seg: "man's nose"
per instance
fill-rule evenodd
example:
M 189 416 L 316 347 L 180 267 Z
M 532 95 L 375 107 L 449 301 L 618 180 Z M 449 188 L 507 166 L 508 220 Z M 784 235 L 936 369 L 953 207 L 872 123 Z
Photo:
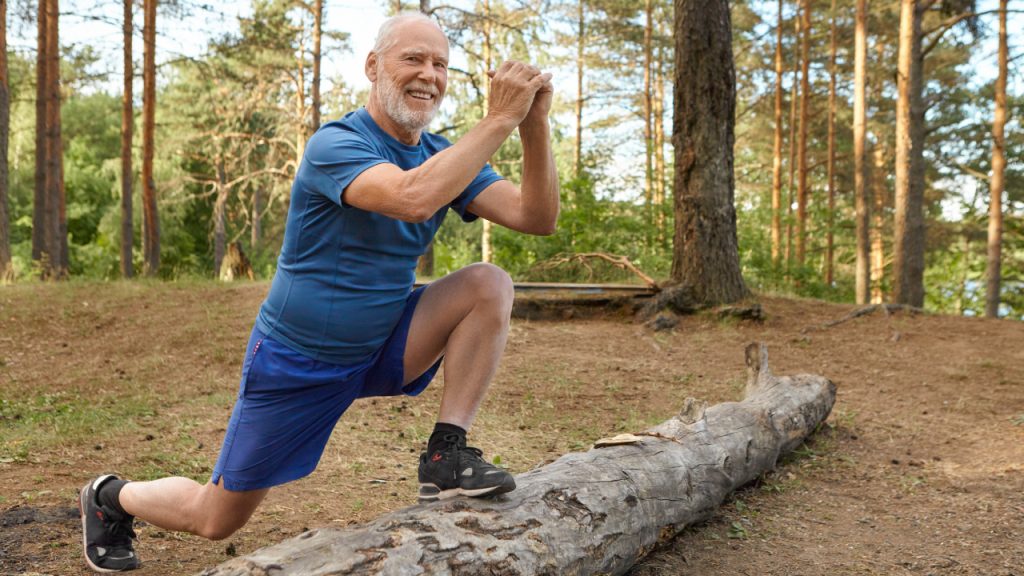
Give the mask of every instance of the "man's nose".
M 419 68 L 418 73 L 418 78 L 423 81 L 428 82 L 432 84 L 436 82 L 437 73 L 432 63 L 426 60 Z

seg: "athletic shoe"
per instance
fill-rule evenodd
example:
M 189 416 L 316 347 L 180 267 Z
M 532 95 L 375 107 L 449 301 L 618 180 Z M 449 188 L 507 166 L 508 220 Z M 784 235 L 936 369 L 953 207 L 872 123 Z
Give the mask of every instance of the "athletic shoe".
M 104 475 L 84 486 L 80 492 L 79 505 L 83 531 L 83 543 L 86 561 L 90 568 L 98 572 L 113 572 L 131 570 L 139 567 L 140 563 L 133 549 L 132 541 L 137 538 L 132 526 L 133 517 L 123 515 L 101 504 L 98 499 L 98 490 L 103 483 L 117 477 L 112 475 Z
M 498 495 L 514 490 L 516 486 L 513 478 L 508 472 L 485 461 L 482 457 L 482 451 L 465 445 L 465 440 L 455 435 L 445 436 L 448 447 L 430 454 L 421 453 L 418 475 L 420 484 L 419 495 L 420 501 L 430 501 L 446 499 L 461 495 L 474 497 Z

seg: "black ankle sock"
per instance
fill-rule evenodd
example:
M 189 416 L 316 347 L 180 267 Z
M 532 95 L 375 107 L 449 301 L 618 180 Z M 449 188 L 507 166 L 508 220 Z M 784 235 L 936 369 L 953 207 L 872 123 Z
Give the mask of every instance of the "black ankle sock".
M 125 517 L 131 517 L 122 507 L 119 500 L 119 495 L 122 489 L 128 482 L 117 478 L 113 478 L 104 482 L 100 487 L 97 494 L 97 499 L 102 506 L 108 508 Z
M 457 435 L 463 444 L 466 437 L 467 431 L 457 425 L 441 422 L 436 423 L 433 431 L 428 441 L 427 453 L 432 454 L 439 450 L 446 449 L 449 443 L 444 439 L 448 436 Z

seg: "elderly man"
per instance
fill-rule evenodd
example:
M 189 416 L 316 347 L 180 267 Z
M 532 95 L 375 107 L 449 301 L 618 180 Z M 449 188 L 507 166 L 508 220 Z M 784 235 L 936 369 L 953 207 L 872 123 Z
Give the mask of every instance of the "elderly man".
M 134 516 L 165 529 L 186 531 L 212 539 L 224 539 L 245 524 L 271 488 L 312 473 L 337 420 L 357 397 L 420 394 L 445 358 L 444 388 L 437 423 L 419 462 L 420 499 L 497 495 L 516 488 L 511 475 L 487 462 L 478 449 L 467 446 L 466 435 L 499 362 L 507 337 L 513 293 L 509 275 L 491 264 L 475 264 L 413 291 L 415 266 L 451 207 L 467 222 L 480 217 L 527 234 L 551 234 L 559 209 L 557 176 L 550 144 L 548 117 L 552 97 L 551 76 L 526 63 L 504 62 L 493 74 L 487 116 L 455 144 L 425 131 L 446 93 L 449 49 L 446 37 L 432 20 L 409 12 L 385 21 L 364 67 L 373 87 L 366 107 L 321 127 L 309 142 L 296 175 L 277 272 L 257 318 L 244 358 L 240 391 L 211 480 L 204 486 L 181 476 L 146 482 L 127 482 L 109 474 L 84 486 L 80 495 L 86 562 L 96 571 L 124 571 L 140 565 L 132 546 Z M 498 176 L 486 162 L 517 127 L 524 151 L 521 189 Z

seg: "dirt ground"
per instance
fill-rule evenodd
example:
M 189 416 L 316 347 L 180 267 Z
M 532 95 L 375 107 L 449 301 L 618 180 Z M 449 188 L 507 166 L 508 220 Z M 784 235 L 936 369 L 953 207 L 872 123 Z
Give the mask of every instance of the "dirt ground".
M 708 314 L 685 318 L 673 333 L 653 333 L 625 318 L 549 321 L 514 321 L 506 356 L 470 439 L 516 473 L 569 451 L 587 449 L 596 438 L 641 429 L 671 417 L 689 395 L 715 402 L 738 399 L 744 381 L 743 348 L 749 341 L 766 341 L 776 374 L 821 373 L 838 384 L 838 399 L 827 426 L 775 470 L 732 496 L 713 517 L 649 556 L 633 570 L 634 576 L 699 575 L 1024 575 L 1024 323 L 941 316 L 875 313 L 827 329 L 802 331 L 848 314 L 854 307 L 764 296 L 765 323 L 721 321 Z M 215 460 L 236 392 L 243 347 L 267 284 L 141 283 L 22 285 L 0 289 L 0 574 L 85 575 L 75 498 L 78 489 L 97 474 L 111 472 L 139 480 L 177 473 L 205 482 Z M 316 526 L 353 524 L 416 502 L 415 463 L 432 425 L 443 378 L 419 398 L 360 401 L 342 418 L 316 473 L 273 491 L 250 524 L 226 541 L 212 542 L 147 526 L 138 527 L 142 575 L 189 574 Z

